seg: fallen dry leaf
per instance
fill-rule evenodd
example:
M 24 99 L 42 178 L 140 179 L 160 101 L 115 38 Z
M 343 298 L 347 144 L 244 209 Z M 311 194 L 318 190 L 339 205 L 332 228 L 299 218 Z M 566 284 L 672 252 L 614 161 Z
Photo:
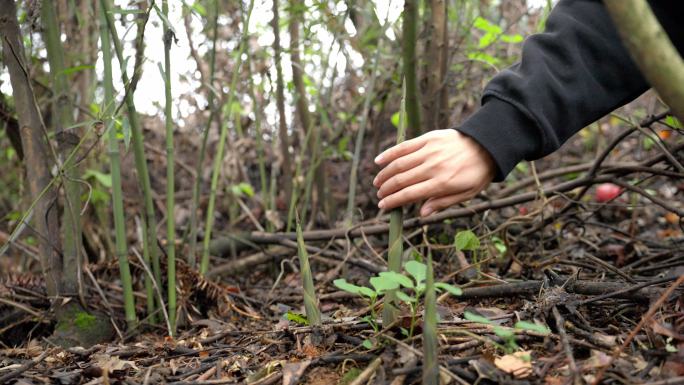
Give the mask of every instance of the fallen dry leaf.
M 523 351 L 509 354 L 494 360 L 496 367 L 503 371 L 512 375 L 515 377 L 520 379 L 529 377 L 533 372 L 530 357 L 530 351 Z

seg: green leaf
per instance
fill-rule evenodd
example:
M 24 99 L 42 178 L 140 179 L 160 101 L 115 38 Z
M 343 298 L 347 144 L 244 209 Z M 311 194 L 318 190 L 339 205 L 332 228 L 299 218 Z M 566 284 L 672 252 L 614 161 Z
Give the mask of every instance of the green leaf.
M 354 294 L 365 296 L 369 298 L 377 297 L 377 293 L 371 289 L 366 287 L 360 286 L 355 285 L 348 282 L 344 279 L 337 279 L 332 282 L 338 289 Z
M 467 54 L 467 57 L 471 60 L 482 61 L 494 66 L 498 65 L 500 61 L 500 60 L 490 55 L 483 52 L 472 52 Z
M 83 175 L 83 179 L 88 179 L 93 178 L 107 188 L 112 188 L 112 178 L 111 174 L 105 174 L 97 170 L 91 169 L 87 169 Z
M 494 236 L 492 238 L 492 242 L 497 251 L 501 254 L 505 254 L 507 250 L 507 247 L 503 240 L 498 237 Z
M 551 332 L 548 327 L 538 324 L 526 321 L 519 321 L 513 326 L 517 329 L 522 330 L 526 330 L 540 333 L 545 334 L 550 334 Z
M 489 33 L 496 34 L 500 34 L 503 32 L 501 27 L 500 27 L 481 17 L 477 17 L 475 21 L 474 22 L 474 27 Z
M 417 302 L 417 299 L 408 295 L 405 293 L 401 291 L 398 291 L 395 293 L 398 299 L 405 303 L 410 304 Z
M 648 136 L 644 138 L 643 145 L 643 149 L 647 151 L 648 151 L 652 148 L 655 143 L 655 141 L 649 136 Z
M 203 17 L 205 17 L 207 16 L 207 12 L 205 7 L 201 5 L 197 0 L 196 2 L 191 5 L 190 8 L 198 14 Z
M 293 311 L 289 311 L 285 314 L 285 318 L 290 321 L 294 322 L 300 325 L 307 325 L 310 323 L 309 322 L 306 317 L 302 314 L 291 312 Z
M 351 139 L 351 135 L 345 135 L 338 141 L 337 148 L 337 152 L 341 154 L 347 151 L 348 151 L 348 145 Z
M 435 283 L 435 285 L 436 289 L 441 289 L 446 291 L 453 295 L 458 296 L 462 295 L 462 289 L 458 287 L 451 285 L 447 283 L 439 282 Z
M 386 272 L 380 272 L 379 275 L 380 277 L 395 281 L 395 282 L 404 287 L 413 289 L 414 285 L 411 279 L 404 275 L 391 271 Z
M 472 231 L 468 230 L 464 230 L 457 233 L 455 237 L 454 245 L 457 250 L 464 251 L 473 251 L 478 250 L 480 246 L 480 242 L 478 238 Z
M 666 117 L 665 122 L 668 125 L 674 128 L 679 129 L 684 128 L 680 120 L 673 116 L 670 115 Z
M 478 44 L 478 49 L 482 49 L 486 48 L 496 41 L 497 37 L 497 35 L 492 33 L 487 33 L 480 38 Z
M 400 111 L 398 111 L 391 116 L 391 122 L 395 128 L 398 128 L 400 123 Z
M 383 293 L 388 291 L 395 290 L 399 288 L 399 284 L 392 280 L 378 276 L 370 279 L 371 284 L 377 293 Z
M 467 310 L 464 314 L 464 318 L 467 320 L 478 323 L 488 324 L 492 324 L 492 321 L 491 321 L 487 318 L 468 311 Z
M 501 36 L 501 41 L 509 43 L 513 43 L 513 44 L 522 42 L 524 39 L 522 35 L 518 34 L 510 35 L 505 34 Z
M 373 347 L 373 343 L 369 339 L 365 339 L 362 343 L 362 346 L 368 350 L 371 350 Z
M 427 267 L 425 264 L 415 261 L 409 261 L 404 265 L 404 269 L 415 279 L 417 285 L 418 285 L 425 281 L 427 272 Z
M 494 333 L 498 336 L 504 339 L 509 339 L 514 337 L 514 331 L 508 328 L 504 328 L 499 326 L 495 326 L 493 329 Z
M 159 8 L 156 4 L 153 4 L 153 6 L 158 15 L 163 22 L 164 25 L 176 36 L 176 32 L 172 25 L 168 19 Z
M 62 72 L 64 75 L 68 75 L 77 72 L 90 69 L 95 69 L 95 65 L 78 65 L 80 66 L 76 66 L 64 69 Z

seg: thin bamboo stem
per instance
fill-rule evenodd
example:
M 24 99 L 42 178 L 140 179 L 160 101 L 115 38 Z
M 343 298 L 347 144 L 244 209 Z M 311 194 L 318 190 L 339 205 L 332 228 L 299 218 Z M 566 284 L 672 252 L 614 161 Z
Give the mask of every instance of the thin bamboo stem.
M 425 296 L 425 302 L 423 332 L 423 384 L 430 385 L 439 385 L 440 381 L 438 355 L 437 315 L 433 262 L 432 264 L 432 253 L 428 249 Z
M 128 258 L 128 249 L 126 236 L 121 175 L 121 166 L 119 144 L 114 123 L 114 118 L 110 115 L 113 111 L 114 98 L 112 72 L 112 56 L 110 39 L 103 8 L 100 12 L 101 26 L 101 49 L 103 53 L 104 73 L 103 83 L 104 93 L 104 116 L 107 123 L 109 155 L 112 180 L 112 198 L 115 232 L 115 249 L 118 260 L 124 298 L 124 306 L 125 316 L 129 329 L 135 328 L 137 321 L 132 285 L 132 281 Z M 154 312 L 154 303 L 152 290 L 147 290 L 147 297 L 148 312 Z M 151 284 L 151 279 L 145 281 Z
M 156 233 L 157 222 L 152 195 L 152 191 L 147 163 L 144 148 L 143 137 L 134 101 L 132 92 L 126 92 L 125 97 L 132 139 L 136 169 L 143 193 L 145 215 L 143 221 L 143 257 L 147 264 L 151 262 L 157 286 L 161 287 L 161 271 Z M 125 87 L 131 83 L 126 70 L 126 61 L 123 55 L 123 46 L 118 36 L 112 14 L 111 0 L 101 0 L 101 4 L 114 47 L 121 69 L 121 76 Z
M 212 123 L 216 118 L 215 94 L 213 86 L 215 75 L 216 49 L 218 36 L 218 7 L 217 0 L 212 0 L 212 27 L 213 31 L 209 62 L 210 70 L 208 82 L 205 86 L 208 92 L 208 108 L 210 113 L 203 134 L 199 157 L 196 167 L 192 198 L 191 213 L 189 227 L 189 240 L 188 263 L 193 269 L 196 265 L 197 241 L 197 221 L 201 189 L 202 172 L 205 158 L 208 136 Z M 206 83 L 208 79 L 203 79 Z M 198 67 L 201 64 L 197 63 Z
M 210 195 L 206 215 L 205 231 L 203 242 L 203 249 L 200 267 L 200 273 L 205 275 L 208 270 L 209 264 L 209 255 L 211 236 L 214 219 L 214 212 L 218 182 L 218 178 L 223 160 L 225 145 L 227 134 L 227 125 L 223 124 L 221 127 L 220 135 L 213 166 Z M 232 113 L 232 104 L 236 94 L 236 90 L 242 62 L 242 56 L 246 50 L 247 40 L 249 33 L 248 27 L 254 5 L 254 0 L 250 0 L 250 4 L 243 26 L 243 32 L 238 53 L 236 56 L 236 62 L 231 81 L 229 98 L 227 104 L 229 106 L 226 120 L 230 120 L 230 116 Z
M 175 194 L 174 131 L 172 111 L 171 74 L 170 54 L 172 41 L 176 38 L 169 25 L 165 21 L 164 26 L 164 44 L 165 56 L 163 73 L 165 86 L 165 116 L 167 169 L 166 214 L 167 234 L 167 280 L 168 312 L 170 329 L 169 334 L 174 337 L 176 330 L 176 276 L 175 243 L 176 232 L 175 225 Z M 169 11 L 168 0 L 162 0 L 162 13 L 167 21 Z
M 390 271 L 400 272 L 403 252 L 403 239 L 402 235 L 403 227 L 403 215 L 402 206 L 392 210 L 390 214 L 389 240 L 388 259 L 388 267 Z M 383 310 L 383 324 L 391 324 L 395 322 L 398 311 L 395 305 L 396 295 L 392 290 L 386 294 Z M 407 102 L 406 98 L 407 88 L 405 82 L 402 88 L 402 95 L 399 124 L 397 128 L 397 144 L 403 142 L 405 138 L 407 114 L 406 106 Z

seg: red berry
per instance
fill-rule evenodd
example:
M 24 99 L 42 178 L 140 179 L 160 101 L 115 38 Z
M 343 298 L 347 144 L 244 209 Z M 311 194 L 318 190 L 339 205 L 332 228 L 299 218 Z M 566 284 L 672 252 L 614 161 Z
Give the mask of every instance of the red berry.
M 596 190 L 595 200 L 600 203 L 604 203 L 612 200 L 619 196 L 623 192 L 622 188 L 617 185 L 610 183 L 605 183 L 598 186 Z
M 528 214 L 528 210 L 526 206 L 520 206 L 519 209 L 519 214 L 523 216 L 527 215 Z

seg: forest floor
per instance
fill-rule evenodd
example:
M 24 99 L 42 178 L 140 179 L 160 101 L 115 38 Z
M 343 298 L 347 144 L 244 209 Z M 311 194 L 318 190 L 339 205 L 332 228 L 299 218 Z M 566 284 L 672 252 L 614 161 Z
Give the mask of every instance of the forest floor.
M 605 164 L 599 162 L 601 150 L 587 150 L 586 138 L 570 142 L 562 152 L 536 164 L 546 194 L 537 195 L 532 170 L 519 170 L 520 178 L 503 189 L 495 186 L 488 191 L 488 199 L 478 199 L 468 208 L 481 207 L 483 202 L 502 202 L 499 206 L 479 209 L 477 216 L 456 215 L 428 226 L 408 228 L 404 236 L 417 254 L 433 249 L 436 279 L 463 287 L 462 296 L 440 295 L 438 304 L 441 372 L 445 383 L 464 384 L 576 384 L 602 381 L 607 384 L 684 384 L 684 297 L 677 287 L 684 275 L 684 238 L 679 214 L 684 210 L 684 181 L 651 171 L 671 169 L 657 151 L 643 151 L 641 138 L 618 142 Z M 420 308 L 413 326 L 408 308 L 394 325 L 383 325 L 371 318 L 375 312 L 363 298 L 337 289 L 332 283 L 338 277 L 362 285 L 384 268 L 385 234 L 361 235 L 352 245 L 344 236 L 324 241 L 308 241 L 324 324 L 320 329 L 305 325 L 297 315 L 303 312 L 300 277 L 297 268 L 296 249 L 285 244 L 274 247 L 265 245 L 238 258 L 214 259 L 219 267 L 210 281 L 179 262 L 179 332 L 175 338 L 168 337 L 163 323 L 151 326 L 145 319 L 139 331 L 129 334 L 123 331 L 121 297 L 116 263 L 90 264 L 85 302 L 98 308 L 118 326 L 111 342 L 88 347 L 57 348 L 50 340 L 54 325 L 50 320 L 41 279 L 16 275 L 0 280 L 0 333 L 4 347 L 0 351 L 0 384 L 232 384 L 421 384 L 422 349 Z M 595 202 L 593 187 L 585 197 L 571 199 L 568 190 L 549 188 L 583 178 L 615 181 L 637 163 L 653 169 L 621 179 L 634 182 L 639 174 L 642 192 L 626 191 L 610 202 Z M 454 233 L 466 227 L 483 236 L 483 248 L 476 254 L 453 249 Z M 385 223 L 386 215 L 365 222 L 368 226 Z M 669 149 L 679 155 L 683 145 L 672 142 Z M 542 327 L 515 327 L 522 320 Z M 143 293 L 138 294 L 139 315 L 143 313 Z M 596 164 L 595 175 L 587 175 Z M 466 312 L 481 318 L 465 317 Z

